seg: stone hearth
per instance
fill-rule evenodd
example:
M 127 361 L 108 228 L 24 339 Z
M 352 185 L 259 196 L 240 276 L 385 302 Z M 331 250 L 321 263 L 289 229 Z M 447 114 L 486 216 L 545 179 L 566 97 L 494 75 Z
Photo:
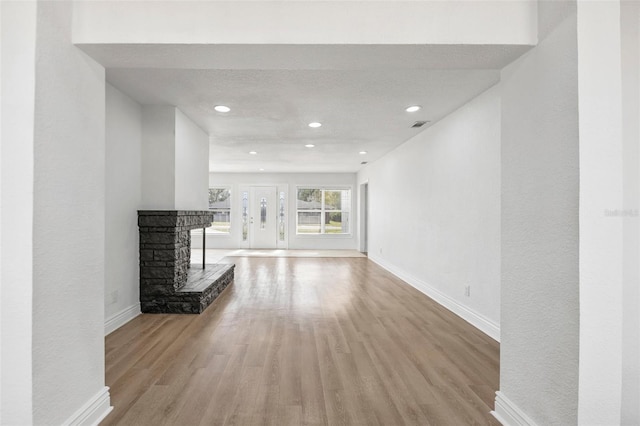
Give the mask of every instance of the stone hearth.
M 191 230 L 210 226 L 214 215 L 208 211 L 197 211 L 146 210 L 138 212 L 138 219 L 140 243 L 140 295 L 141 309 L 143 313 L 200 313 L 233 281 L 235 264 L 206 265 L 204 269 L 200 267 L 190 268 L 191 239 L 190 234 Z

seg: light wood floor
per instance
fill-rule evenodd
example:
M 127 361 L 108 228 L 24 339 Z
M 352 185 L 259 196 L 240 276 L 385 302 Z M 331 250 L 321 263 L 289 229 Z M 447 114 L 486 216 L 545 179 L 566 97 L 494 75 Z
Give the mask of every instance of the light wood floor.
M 231 259 L 237 264 L 235 281 L 202 315 L 142 315 L 106 337 L 106 384 L 111 387 L 111 402 L 115 408 L 101 425 L 377 425 L 445 425 L 498 424 L 490 414 L 499 378 L 499 344 L 367 259 L 359 258 L 243 258 Z

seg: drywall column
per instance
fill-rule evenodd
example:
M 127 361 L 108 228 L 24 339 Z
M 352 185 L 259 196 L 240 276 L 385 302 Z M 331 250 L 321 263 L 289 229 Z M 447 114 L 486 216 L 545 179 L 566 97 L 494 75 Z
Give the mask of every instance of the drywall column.
M 623 298 L 622 361 L 622 397 L 621 424 L 629 425 L 640 424 L 640 247 L 640 61 L 640 3 L 633 1 L 622 1 L 620 7 L 621 24 L 622 78 L 623 169 L 624 201 L 621 220 L 623 221 Z
M 181 210 L 208 210 L 209 154 L 209 138 L 207 134 L 177 108 L 175 112 L 175 208 Z
M 193 210 L 208 209 L 208 172 L 209 146 L 208 135 L 174 106 L 142 106 L 142 208 L 146 210 Z
M 578 202 L 579 178 L 576 7 L 574 2 L 539 2 L 539 45 L 502 71 L 502 139 L 501 159 L 502 167 L 501 250 L 502 274 L 501 297 L 501 359 L 500 390 L 497 395 L 495 413 L 506 424 L 568 425 L 577 423 L 578 398 L 579 312 L 579 273 Z
M 142 208 L 159 210 L 166 209 L 175 209 L 175 120 L 176 108 L 171 106 L 143 106 L 142 111 L 142 176 L 141 180 L 142 190 Z
M 0 2 L 1 78 L 0 94 L 1 106 L 0 227 L 0 398 L 0 424 L 29 424 L 33 423 L 32 410 L 32 313 L 33 283 L 32 279 L 33 257 L 33 185 L 35 65 L 37 3 L 33 2 Z
M 579 0 L 578 5 L 578 25 L 577 29 L 578 49 L 580 131 L 580 335 L 579 424 L 590 425 L 620 424 L 622 379 L 622 281 L 623 219 L 617 212 L 622 211 L 623 201 L 622 112 L 620 5 L 618 1 L 596 2 Z
M 79 422 L 81 418 L 87 424 L 96 423 L 109 411 L 109 392 L 105 386 L 104 317 L 105 197 L 105 69 L 71 44 L 72 3 L 40 1 L 37 5 L 37 29 L 36 52 L 33 237 L 33 424 L 57 424 Z

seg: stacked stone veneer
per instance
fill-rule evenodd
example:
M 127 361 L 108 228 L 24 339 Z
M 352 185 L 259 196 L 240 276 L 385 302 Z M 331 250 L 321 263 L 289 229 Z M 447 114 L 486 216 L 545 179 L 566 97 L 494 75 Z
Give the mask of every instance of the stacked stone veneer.
M 138 211 L 140 257 L 140 293 L 141 311 L 145 313 L 201 313 L 213 300 L 233 279 L 233 266 L 223 276 L 217 277 L 218 282 L 214 283 L 198 292 L 187 292 L 181 291 L 187 283 L 190 266 L 191 241 L 190 230 L 211 226 L 213 215 L 210 211 L 155 211 Z

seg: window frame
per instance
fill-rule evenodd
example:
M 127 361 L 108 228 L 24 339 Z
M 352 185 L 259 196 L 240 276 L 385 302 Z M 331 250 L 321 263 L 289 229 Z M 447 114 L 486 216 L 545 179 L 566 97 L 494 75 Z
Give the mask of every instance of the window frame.
M 295 188 L 294 208 L 295 212 L 295 227 L 296 237 L 309 238 L 325 237 L 334 238 L 350 238 L 354 235 L 351 226 L 351 215 L 353 207 L 353 188 L 349 186 L 333 185 L 296 185 Z M 348 213 L 349 232 L 326 233 L 325 215 L 329 213 Z M 310 209 L 298 209 L 298 192 L 302 189 L 320 190 L 321 194 L 320 198 L 321 208 L 316 210 Z M 299 232 L 299 212 L 320 213 L 320 233 L 315 233 Z M 342 205 L 340 210 L 333 209 L 325 210 L 325 192 L 332 191 L 348 191 L 349 201 L 346 206 Z

